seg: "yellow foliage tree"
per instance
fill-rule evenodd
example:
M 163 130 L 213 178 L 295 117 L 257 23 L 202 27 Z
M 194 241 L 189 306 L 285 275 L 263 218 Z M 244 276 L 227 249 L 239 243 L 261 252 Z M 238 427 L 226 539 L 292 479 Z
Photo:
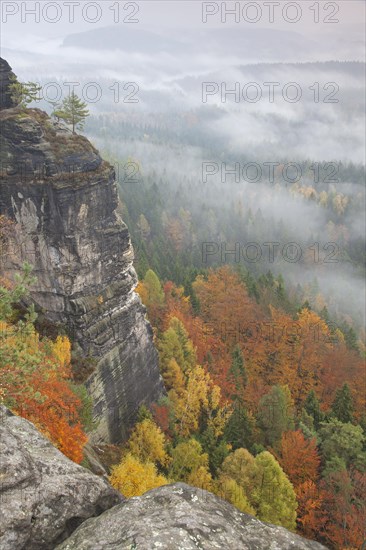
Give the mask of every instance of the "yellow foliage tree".
M 184 392 L 185 382 L 184 376 L 178 364 L 174 358 L 173 358 L 168 361 L 166 368 L 166 370 L 162 373 L 165 385 L 167 390 L 174 389 L 178 395 L 183 395 Z
M 163 466 L 168 464 L 169 458 L 165 450 L 166 440 L 164 435 L 160 428 L 150 419 L 145 419 L 137 424 L 136 424 L 128 443 L 128 448 L 133 455 L 143 462 L 149 462 L 158 463 Z
M 226 500 L 232 504 L 236 507 L 241 511 L 255 516 L 256 514 L 254 508 L 250 505 L 243 489 L 235 480 L 226 475 L 222 474 L 216 481 L 214 485 L 214 493 L 218 496 Z
M 123 459 L 119 465 L 112 468 L 112 472 L 110 478 L 110 483 L 126 497 L 132 497 L 141 495 L 150 490 L 169 483 L 165 477 L 157 473 L 157 470 L 154 464 L 150 462 L 145 463 L 141 462 L 138 458 L 129 453 Z
M 190 485 L 201 488 L 208 491 L 212 491 L 213 485 L 213 481 L 211 475 L 206 466 L 201 466 L 194 470 L 188 475 L 187 479 L 187 483 Z
M 238 485 L 242 487 L 245 493 L 249 495 L 254 489 L 257 470 L 255 459 L 247 449 L 239 448 L 226 457 L 221 467 L 221 475 L 233 479 Z
M 71 345 L 70 341 L 67 336 L 58 336 L 56 340 L 52 346 L 52 352 L 55 357 L 59 362 L 63 368 L 69 365 L 71 361 Z
M 168 367 L 170 361 L 174 358 L 184 375 L 192 369 L 196 363 L 196 353 L 192 341 L 188 338 L 188 334 L 183 324 L 179 319 L 172 317 L 170 320 L 168 329 L 163 333 L 159 343 L 159 347 L 160 363 L 163 376 Z
M 170 477 L 175 480 L 188 482 L 188 479 L 204 479 L 203 469 L 208 475 L 208 454 L 202 452 L 202 448 L 199 442 L 196 439 L 192 438 L 190 440 L 179 443 L 172 451 L 172 462 L 169 471 Z M 196 472 L 194 478 L 192 477 L 194 472 Z
M 216 437 L 219 437 L 223 432 L 226 423 L 231 413 L 231 411 L 224 407 L 220 407 L 221 391 L 219 387 L 213 383 L 209 374 L 205 372 L 203 368 L 197 365 L 189 374 L 186 390 L 180 399 L 175 399 L 175 415 L 179 425 L 179 434 L 183 437 L 187 437 L 198 430 L 199 426 L 199 420 L 202 414 L 206 416 L 208 428 L 212 428 Z

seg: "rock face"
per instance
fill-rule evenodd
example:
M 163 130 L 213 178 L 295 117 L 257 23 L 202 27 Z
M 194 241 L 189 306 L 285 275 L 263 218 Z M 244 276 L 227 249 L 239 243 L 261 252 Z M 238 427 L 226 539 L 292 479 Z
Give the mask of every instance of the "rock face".
M 15 78 L 15 76 L 12 72 L 11 68 L 8 63 L 4 60 L 0 58 L 0 109 L 6 109 L 17 106 L 16 105 L 15 101 L 11 98 L 11 94 L 9 90 L 9 87 L 12 81 L 12 78 Z
M 140 497 L 129 499 L 107 511 L 98 517 L 87 520 L 66 540 L 56 550 L 129 550 L 133 549 L 144 550 L 160 549 L 165 550 L 215 550 L 229 549 L 242 550 L 320 550 L 326 548 L 315 542 L 304 539 L 280 527 L 263 523 L 249 515 L 242 513 L 225 501 L 203 490 L 191 487 L 182 483 L 178 483 L 153 490 Z
M 15 221 L 14 229 L 1 270 L 5 276 L 12 278 L 26 260 L 33 265 L 37 281 L 31 289 L 31 298 L 39 309 L 43 310 L 49 320 L 64 327 L 71 336 L 80 355 L 95 357 L 98 366 L 85 383 L 94 399 L 94 415 L 99 424 L 92 441 L 116 443 L 124 440 L 130 427 L 134 423 L 139 406 L 158 399 L 163 390 L 151 328 L 145 318 L 145 310 L 134 290 L 137 284 L 137 277 L 133 265 L 133 253 L 127 228 L 117 213 L 118 197 L 114 169 L 104 161 L 86 138 L 73 134 L 62 125 L 53 122 L 47 114 L 37 109 L 4 108 L 0 111 L 1 143 L 0 213 Z M 2 72 L 6 72 L 7 62 L 1 61 Z M 1 104 L 9 105 L 5 97 Z
M 123 497 L 110 486 L 107 481 L 94 475 L 84 468 L 70 461 L 39 433 L 31 423 L 17 416 L 12 415 L 5 407 L 0 407 L 0 448 L 1 452 L 0 471 L 0 546 L 2 550 L 50 550 L 70 535 L 77 526 L 86 519 L 98 515 L 121 501 Z

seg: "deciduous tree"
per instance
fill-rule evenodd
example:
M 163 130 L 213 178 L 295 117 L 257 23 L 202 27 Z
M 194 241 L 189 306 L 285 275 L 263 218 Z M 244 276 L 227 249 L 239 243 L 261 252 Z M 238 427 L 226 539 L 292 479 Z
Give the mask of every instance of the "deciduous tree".
M 278 452 L 275 455 L 284 471 L 290 480 L 296 490 L 301 485 L 310 480 L 315 481 L 318 479 L 320 460 L 317 449 L 317 444 L 315 438 L 306 440 L 301 430 L 289 431 L 282 433 L 281 441 Z
M 118 466 L 113 467 L 110 479 L 111 484 L 125 496 L 129 498 L 130 497 L 139 496 L 152 489 L 168 484 L 168 482 L 166 478 L 158 473 L 154 464 L 150 462 L 144 463 L 131 454 L 127 454 Z
M 257 515 L 259 519 L 283 526 L 291 530 L 295 530 L 296 524 L 296 513 L 297 505 L 295 492 L 293 486 L 272 454 L 266 450 L 255 457 L 255 463 L 257 468 L 256 479 L 256 484 L 252 494 L 250 495 L 251 503 L 257 511 Z
M 128 447 L 131 453 L 141 461 L 146 462 L 157 463 L 164 467 L 170 461 L 165 449 L 166 442 L 164 434 L 158 426 L 151 419 L 144 419 L 143 421 L 136 424 L 128 441 Z

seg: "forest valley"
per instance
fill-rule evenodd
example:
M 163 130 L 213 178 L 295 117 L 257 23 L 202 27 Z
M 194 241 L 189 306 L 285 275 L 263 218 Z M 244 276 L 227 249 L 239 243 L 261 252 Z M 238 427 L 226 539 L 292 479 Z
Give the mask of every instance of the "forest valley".
M 183 238 L 190 230 L 189 215 L 183 210 L 176 219 L 170 211 L 160 225 L 159 202 L 151 197 L 156 186 L 147 191 L 145 208 L 140 209 L 139 198 L 122 190 L 122 213 L 138 246 L 137 265 L 140 281 L 137 289 L 153 328 L 166 395 L 149 409 L 141 406 L 137 422 L 125 444 L 100 448 L 100 456 L 108 468 L 111 483 L 127 497 L 139 495 L 153 488 L 178 480 L 211 491 L 232 503 L 239 509 L 265 521 L 283 526 L 335 549 L 358 549 L 365 539 L 366 511 L 366 433 L 364 347 L 361 330 L 353 327 L 346 317 L 333 318 L 318 288 L 287 288 L 283 276 L 271 273 L 252 273 L 242 265 L 218 265 L 207 268 L 186 260 Z M 32 283 L 32 267 L 26 264 L 16 281 L 0 280 L 0 400 L 12 410 L 30 420 L 69 458 L 88 467 L 82 451 L 93 425 L 91 401 L 82 383 L 92 367 L 92 358 L 73 357 L 71 339 L 66 327 L 53 327 L 39 318 L 32 307 L 26 310 L 20 305 Z M 1 252 L 5 250 L 11 222 L 0 217 Z M 147 204 L 152 205 L 149 220 Z

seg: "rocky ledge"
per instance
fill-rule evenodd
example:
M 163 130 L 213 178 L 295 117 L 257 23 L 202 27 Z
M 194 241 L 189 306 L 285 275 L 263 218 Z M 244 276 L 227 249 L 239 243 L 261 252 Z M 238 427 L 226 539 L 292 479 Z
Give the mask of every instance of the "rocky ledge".
M 242 513 L 225 501 L 206 491 L 179 482 L 152 490 L 142 496 L 129 499 L 105 512 L 97 518 L 92 518 L 83 523 L 67 540 L 57 547 L 58 550 L 142 550 L 160 549 L 165 550 L 220 550 L 224 549 L 247 550 L 319 550 L 325 547 L 312 541 L 301 538 L 281 527 L 263 523 L 249 515 Z
M 0 467 L 0 546 L 2 550 L 50 550 L 65 539 L 86 519 L 100 514 L 123 500 L 122 496 L 110 486 L 108 482 L 69 460 L 36 430 L 33 424 L 11 413 L 4 407 L 0 407 L 0 450 L 1 454 Z

